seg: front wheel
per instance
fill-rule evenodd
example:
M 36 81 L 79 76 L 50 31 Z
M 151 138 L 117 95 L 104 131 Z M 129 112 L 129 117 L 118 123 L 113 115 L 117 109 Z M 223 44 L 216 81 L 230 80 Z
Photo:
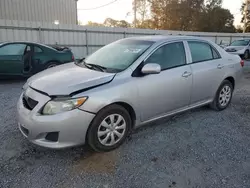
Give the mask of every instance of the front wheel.
M 215 110 L 220 111 L 226 109 L 230 103 L 232 98 L 233 92 L 233 86 L 231 82 L 227 80 L 224 80 L 217 91 L 216 95 L 213 102 L 211 103 L 210 107 Z
M 101 110 L 96 116 L 90 126 L 87 135 L 87 141 L 91 148 L 99 152 L 105 152 L 110 151 L 117 148 L 123 143 L 125 139 L 128 135 L 130 131 L 132 123 L 131 118 L 129 114 L 126 109 L 125 110 L 122 106 L 116 105 L 110 105 Z

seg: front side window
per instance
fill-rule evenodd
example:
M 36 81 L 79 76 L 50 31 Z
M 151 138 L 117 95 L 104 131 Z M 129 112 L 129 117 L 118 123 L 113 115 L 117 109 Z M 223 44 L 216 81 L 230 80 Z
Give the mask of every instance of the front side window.
M 123 39 L 125 40 L 121 40 L 112 43 L 103 47 L 92 54 L 85 59 L 83 63 L 90 64 L 92 64 L 100 66 L 105 67 L 105 69 L 112 69 L 118 71 L 118 72 L 124 70 L 130 66 L 134 61 L 148 49 L 154 42 L 150 41 L 139 40 L 131 39 Z
M 185 51 L 184 47 L 183 42 L 174 42 L 176 43 L 167 44 L 157 49 L 145 62 L 146 64 L 149 63 L 155 63 L 160 65 L 162 70 L 180 66 L 186 64 L 186 60 Z
M 213 53 L 211 48 L 209 44 L 202 42 L 188 42 L 191 53 L 192 58 L 192 62 L 199 62 L 203 61 L 212 60 L 213 58 Z
M 24 44 L 11 44 L 7 45 L 0 47 L 0 55 L 23 55 L 24 53 L 24 49 L 25 51 L 26 45 Z
M 250 40 L 246 39 L 247 40 L 236 40 L 231 43 L 230 46 L 247 46 L 249 44 Z

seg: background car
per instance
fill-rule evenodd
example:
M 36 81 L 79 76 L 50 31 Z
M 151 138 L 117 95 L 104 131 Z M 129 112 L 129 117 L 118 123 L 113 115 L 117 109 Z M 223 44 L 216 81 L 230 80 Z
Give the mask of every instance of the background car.
M 250 57 L 250 39 L 243 39 L 239 40 L 236 40 L 232 42 L 229 46 L 225 47 L 225 50 L 230 53 L 233 54 L 239 55 L 241 58 L 245 59 L 249 59 Z
M 30 76 L 41 71 L 51 67 L 70 62 L 74 61 L 74 56 L 69 48 L 52 47 L 41 44 L 28 42 L 13 42 L 9 43 L 0 43 L 0 76 Z

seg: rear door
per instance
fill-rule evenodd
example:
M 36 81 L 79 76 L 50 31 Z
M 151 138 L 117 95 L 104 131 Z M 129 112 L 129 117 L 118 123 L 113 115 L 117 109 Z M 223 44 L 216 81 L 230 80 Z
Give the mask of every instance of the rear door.
M 13 43 L 11 44 L 7 44 L 0 47 L 0 74 L 3 75 L 22 75 L 23 71 L 23 56 L 26 46 L 25 44 Z
M 188 45 L 190 50 L 191 62 L 191 67 L 193 75 L 193 82 L 191 94 L 191 105 L 208 102 L 209 100 L 213 99 L 214 95 L 223 79 L 224 75 L 224 63 L 218 51 L 210 44 L 206 42 L 198 41 L 188 41 Z

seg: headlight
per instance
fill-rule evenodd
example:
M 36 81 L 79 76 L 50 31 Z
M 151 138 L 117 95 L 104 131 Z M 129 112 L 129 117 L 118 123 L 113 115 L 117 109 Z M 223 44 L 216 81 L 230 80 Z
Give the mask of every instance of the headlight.
M 87 99 L 87 97 L 83 97 L 81 98 L 65 100 L 59 100 L 49 101 L 44 107 L 42 111 L 42 114 L 47 115 L 51 115 L 56 114 L 67 111 L 70 111 L 81 106 Z

